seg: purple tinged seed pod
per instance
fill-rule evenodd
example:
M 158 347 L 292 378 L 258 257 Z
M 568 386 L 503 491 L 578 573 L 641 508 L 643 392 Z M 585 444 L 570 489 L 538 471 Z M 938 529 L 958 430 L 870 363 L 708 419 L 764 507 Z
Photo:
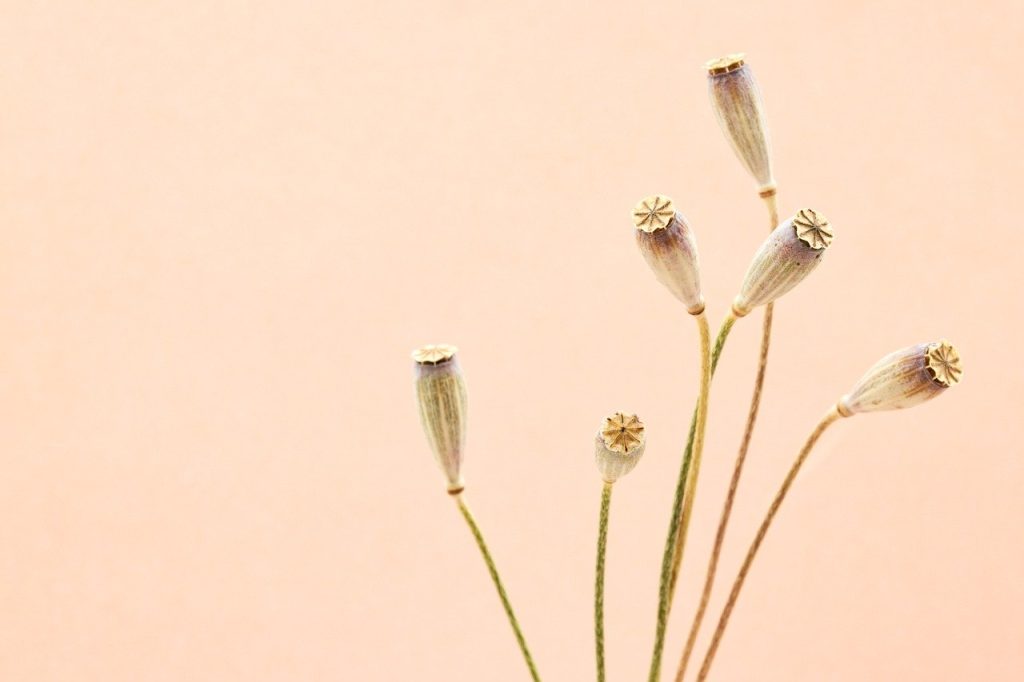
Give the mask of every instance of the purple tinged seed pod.
M 701 290 L 699 261 L 695 236 L 683 216 L 675 210 L 672 200 L 664 195 L 653 195 L 642 200 L 634 207 L 633 214 L 637 244 L 643 256 L 658 280 L 670 290 L 672 294 L 684 304 L 690 314 L 698 315 L 704 311 L 705 305 Z
M 834 237 L 833 229 L 825 217 L 812 209 L 807 208 L 778 225 L 759 249 L 749 267 L 740 291 L 733 304 L 733 313 L 738 317 L 744 316 L 756 307 L 773 302 L 798 284 L 815 268 Z
M 595 439 L 595 462 L 604 482 L 613 483 L 619 478 L 629 473 L 636 466 L 643 454 L 646 446 L 645 427 L 637 416 L 618 412 L 604 419 L 602 426 Z
M 458 494 L 465 488 L 460 472 L 465 442 L 467 401 L 465 385 L 456 356 L 457 347 L 443 344 L 423 346 L 412 353 L 415 364 L 416 386 L 420 415 L 424 430 L 436 460 L 447 480 L 449 494 Z
M 738 157 L 757 182 L 761 195 L 765 197 L 773 195 L 776 187 L 772 174 L 770 148 L 766 121 L 760 89 L 749 65 L 745 64 L 744 54 L 736 53 L 707 62 L 709 94 L 712 106 L 721 127 Z
M 837 409 L 844 417 L 861 413 L 908 408 L 934 398 L 961 380 L 962 372 L 959 354 L 955 348 L 944 339 L 936 342 L 916 345 L 889 354 L 876 363 L 839 402 Z

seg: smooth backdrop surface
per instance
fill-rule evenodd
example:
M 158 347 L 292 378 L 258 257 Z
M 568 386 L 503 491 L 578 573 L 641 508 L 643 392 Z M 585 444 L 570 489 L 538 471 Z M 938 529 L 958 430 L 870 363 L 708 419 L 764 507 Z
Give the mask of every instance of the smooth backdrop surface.
M 765 90 L 783 213 L 809 204 L 830 217 L 838 235 L 820 270 L 780 304 L 765 399 L 723 564 L 730 576 L 784 470 L 815 419 L 883 353 L 945 335 L 963 352 L 964 383 L 924 408 L 845 421 L 826 436 L 787 502 L 748 583 L 714 671 L 714 680 L 834 682 L 1024 679 L 1024 480 L 1021 345 L 1022 3 L 950 1 L 520 2 L 6 2 L 0 8 L 0 676 L 9 682 L 235 680 L 523 680 L 527 677 L 476 550 L 446 495 L 417 425 L 408 352 L 424 342 L 458 343 L 471 391 L 467 493 L 491 542 L 546 681 L 592 678 L 591 589 L 599 488 L 589 441 L 606 412 L 636 410 L 650 428 L 646 460 L 616 488 L 610 542 L 607 611 L 610 680 L 643 680 L 652 640 L 658 566 L 673 482 L 696 381 L 696 329 L 635 253 L 628 216 L 633 203 L 652 191 L 672 195 L 698 231 L 710 317 L 718 323 L 767 227 L 762 207 L 709 112 L 701 63 L 728 51 L 745 50 Z M 753 317 L 735 329 L 714 389 L 704 476 L 667 657 L 670 673 L 684 635 L 750 393 L 760 319 Z

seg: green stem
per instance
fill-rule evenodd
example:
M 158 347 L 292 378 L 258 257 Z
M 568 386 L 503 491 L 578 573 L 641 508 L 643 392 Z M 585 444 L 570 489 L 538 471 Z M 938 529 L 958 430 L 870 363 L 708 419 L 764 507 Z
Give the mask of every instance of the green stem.
M 603 487 L 600 510 L 597 551 L 595 587 L 595 637 L 597 678 L 598 682 L 605 682 L 604 637 L 604 597 L 605 563 L 608 523 L 612 490 L 612 483 L 605 482 Z
M 659 600 L 654 648 L 649 675 L 649 682 L 656 682 L 659 678 L 666 629 L 679 566 L 675 560 L 682 557 L 681 546 L 677 555 L 677 547 L 681 545 L 680 538 L 681 519 L 683 514 L 685 490 L 687 486 L 693 454 L 699 411 L 701 407 L 699 399 L 692 418 L 674 497 L 672 511 L 662 562 L 659 586 Z M 714 372 L 728 336 L 737 318 L 731 312 L 722 323 L 715 341 L 709 363 L 702 362 L 702 366 L 707 368 L 709 382 Z
M 475 539 L 479 548 L 501 601 L 532 678 L 536 682 L 540 682 L 539 676 L 516 617 L 513 610 L 495 564 L 481 532 L 471 512 L 461 494 L 454 495 L 461 512 Z

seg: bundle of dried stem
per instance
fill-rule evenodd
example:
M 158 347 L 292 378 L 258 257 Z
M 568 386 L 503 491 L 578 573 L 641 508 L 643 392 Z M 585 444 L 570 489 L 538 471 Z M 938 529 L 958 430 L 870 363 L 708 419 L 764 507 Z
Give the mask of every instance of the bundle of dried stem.
M 755 181 L 768 210 L 771 233 L 756 253 L 713 345 L 710 340 L 695 235 L 670 198 L 654 194 L 638 202 L 632 212 L 637 246 L 657 279 L 685 308 L 698 325 L 700 369 L 698 396 L 680 466 L 661 565 L 657 620 L 648 682 L 659 681 L 669 615 L 681 566 L 699 478 L 712 378 L 734 323 L 759 307 L 765 308 L 757 373 L 744 431 L 720 518 L 699 601 L 674 679 L 682 682 L 708 606 L 731 513 L 761 401 L 770 342 L 774 302 L 804 280 L 815 269 L 834 240 L 834 229 L 820 212 L 806 207 L 779 224 L 776 208 L 776 188 L 760 89 L 742 54 L 736 54 L 707 62 L 709 94 L 714 111 L 735 153 Z M 910 407 L 931 399 L 958 383 L 961 377 L 960 357 L 946 340 L 904 348 L 882 358 L 821 419 L 801 449 L 774 498 L 738 572 L 697 675 L 698 682 L 706 679 L 749 570 L 775 516 L 816 442 L 832 423 L 855 414 Z M 479 547 L 533 680 L 540 678 L 484 537 L 465 501 L 461 470 L 466 430 L 466 392 L 454 345 L 433 345 L 415 350 L 416 386 L 424 432 L 454 498 Z M 618 412 L 605 419 L 594 440 L 595 463 L 603 481 L 599 519 L 595 587 L 595 650 L 598 681 L 605 680 L 604 599 L 608 525 L 613 484 L 635 467 L 646 450 L 646 429 L 637 416 Z

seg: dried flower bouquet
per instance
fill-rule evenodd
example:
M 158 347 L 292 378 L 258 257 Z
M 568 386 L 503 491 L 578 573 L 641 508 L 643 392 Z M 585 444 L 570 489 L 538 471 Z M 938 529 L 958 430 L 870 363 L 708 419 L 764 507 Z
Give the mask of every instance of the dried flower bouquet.
M 712 378 L 733 325 L 759 307 L 764 308 L 758 367 L 747 417 L 708 563 L 698 605 L 676 669 L 675 682 L 684 680 L 715 583 L 719 561 L 761 399 L 770 343 L 774 302 L 814 271 L 836 235 L 830 222 L 817 210 L 804 207 L 780 223 L 776 208 L 776 190 L 762 97 L 753 73 L 740 53 L 707 62 L 709 96 L 715 115 L 736 154 L 755 181 L 768 212 L 771 233 L 753 257 L 739 291 L 712 344 L 705 312 L 695 234 L 669 197 L 655 194 L 640 201 L 632 211 L 637 246 L 656 277 L 686 308 L 698 325 L 701 370 L 698 396 L 680 466 L 661 565 L 654 644 L 648 676 L 649 682 L 660 680 L 667 627 L 697 491 Z M 827 411 L 809 435 L 772 501 L 736 575 L 695 678 L 705 681 L 752 563 L 784 499 L 819 437 L 836 421 L 862 413 L 905 408 L 932 399 L 961 380 L 959 353 L 947 341 L 914 345 L 885 356 Z M 430 345 L 413 352 L 420 416 L 430 445 L 447 480 L 447 491 L 453 496 L 481 552 L 533 680 L 541 679 L 486 542 L 465 500 L 461 468 L 466 428 L 466 391 L 453 345 Z M 619 412 L 604 419 L 594 439 L 596 465 L 603 483 L 600 505 L 594 599 L 596 678 L 605 680 L 603 595 L 608 523 L 613 485 L 635 467 L 645 451 L 645 427 L 636 415 Z

